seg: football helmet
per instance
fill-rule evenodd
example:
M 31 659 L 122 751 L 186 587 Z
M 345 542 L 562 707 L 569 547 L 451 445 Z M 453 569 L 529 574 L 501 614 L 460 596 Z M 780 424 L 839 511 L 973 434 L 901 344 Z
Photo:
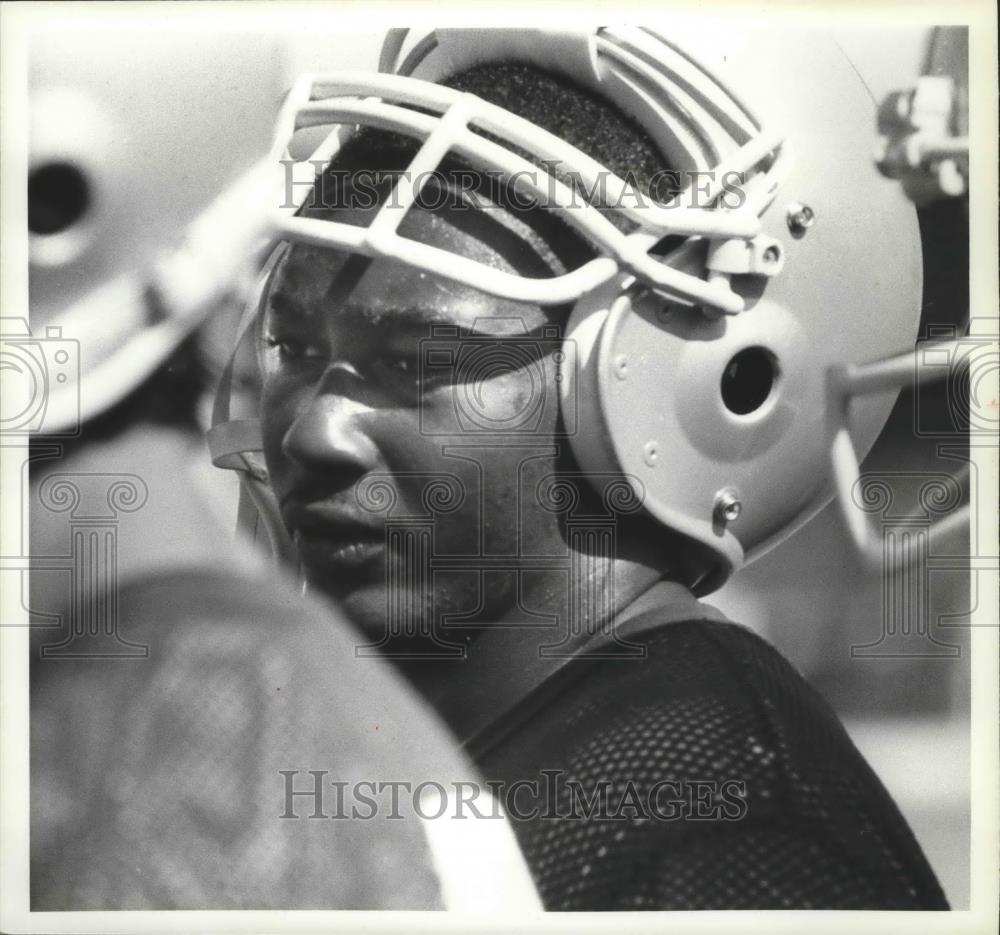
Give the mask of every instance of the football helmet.
M 376 73 L 335 73 L 301 78 L 287 101 L 277 138 L 291 141 L 323 127 L 318 150 L 299 162 L 318 176 L 359 125 L 402 133 L 422 144 L 395 190 L 367 227 L 287 213 L 275 220 L 276 240 L 311 244 L 396 260 L 505 298 L 547 305 L 572 303 L 562 392 L 575 398 L 581 429 L 568 440 L 585 473 L 625 475 L 654 519 L 697 544 L 706 558 L 691 585 L 700 594 L 718 588 L 734 570 L 792 534 L 837 493 L 859 550 L 872 563 L 882 562 L 881 548 L 854 496 L 860 460 L 878 436 L 900 387 L 923 377 L 912 354 L 920 311 L 921 255 L 915 212 L 897 187 L 884 181 L 871 158 L 876 108 L 854 66 L 836 43 L 817 33 L 705 29 L 681 23 L 666 34 L 626 27 L 560 31 L 511 29 L 390 31 Z M 596 257 L 560 275 L 542 279 L 513 275 L 399 235 L 398 228 L 423 184 L 449 153 L 512 181 L 591 242 Z M 479 64 L 521 61 L 554 72 L 603 97 L 648 132 L 669 166 L 707 185 L 698 204 L 693 184 L 665 204 L 642 198 L 624 181 L 571 145 L 517 115 L 439 82 Z M 216 463 L 243 471 L 274 545 L 283 538 L 260 459 L 255 422 L 229 422 L 224 387 L 210 441 Z M 583 205 L 564 180 L 571 175 L 601 197 Z M 741 184 L 736 205 L 721 196 L 733 172 Z M 245 317 L 245 330 L 260 313 L 262 286 Z M 615 211 L 631 224 L 628 234 L 608 220 Z M 655 249 L 668 238 L 675 246 L 664 256 Z
M 945 197 L 959 197 L 968 194 L 969 164 L 969 115 L 968 28 L 959 27 L 938 27 L 932 30 L 927 45 L 921 74 L 910 89 L 890 93 L 882 102 L 878 116 L 880 136 L 876 157 L 879 168 L 887 177 L 901 180 L 908 197 L 920 205 Z
M 116 29 L 100 29 L 93 42 L 80 38 L 91 27 L 77 23 L 51 24 L 33 34 L 28 49 L 27 220 L 29 323 L 15 318 L 21 333 L 5 343 L 5 369 L 11 382 L 0 429 L 13 434 L 23 430 L 59 437 L 76 436 L 81 425 L 127 396 L 199 325 L 245 269 L 252 283 L 256 268 L 250 258 L 264 228 L 265 202 L 261 192 L 275 173 L 257 165 L 234 185 L 233 178 L 269 149 L 284 82 L 284 47 L 274 38 L 219 33 L 196 36 L 187 30 L 162 30 L 154 49 L 147 41 L 148 23 L 130 25 L 127 16 Z M 199 70 L 174 68 L 183 57 L 201 61 Z M 255 220 L 247 210 L 261 204 Z M 215 90 L 205 97 L 206 82 Z

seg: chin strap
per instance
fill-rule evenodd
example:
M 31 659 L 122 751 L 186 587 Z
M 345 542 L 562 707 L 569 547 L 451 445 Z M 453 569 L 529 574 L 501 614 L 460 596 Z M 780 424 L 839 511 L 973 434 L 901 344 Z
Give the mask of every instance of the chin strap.
M 279 247 L 270 256 L 262 269 L 255 289 L 244 310 L 238 329 L 233 351 L 223 371 L 214 401 L 211 427 L 206 436 L 213 465 L 239 474 L 240 490 L 237 518 L 237 530 L 281 563 L 295 564 L 296 559 L 292 542 L 285 532 L 277 501 L 269 485 L 266 467 L 263 460 L 263 445 L 259 418 L 235 419 L 231 416 L 232 388 L 236 360 L 247 338 L 259 323 L 268 280 L 272 271 L 283 254 L 285 247 Z

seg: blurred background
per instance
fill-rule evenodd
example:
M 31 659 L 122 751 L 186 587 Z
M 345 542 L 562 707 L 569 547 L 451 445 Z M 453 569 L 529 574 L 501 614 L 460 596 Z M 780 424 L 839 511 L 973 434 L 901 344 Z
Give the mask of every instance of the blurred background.
M 29 56 L 30 132 L 29 222 L 30 288 L 33 315 L 61 306 L 119 272 L 146 265 L 156 253 L 178 243 L 180 231 L 234 176 L 266 151 L 283 95 L 300 72 L 375 67 L 383 34 L 287 28 L 260 33 L 232 26 L 196 30 L 159 22 L 156 27 L 123 17 L 120 23 L 51 20 L 34 34 Z M 969 689 L 968 618 L 977 600 L 961 558 L 968 550 L 962 534 L 926 541 L 936 564 L 917 582 L 866 570 L 856 561 L 835 509 L 828 508 L 803 530 L 742 572 L 709 601 L 771 640 L 833 705 L 907 817 L 955 908 L 967 906 L 969 890 Z M 955 475 L 966 457 L 967 422 L 961 411 L 961 386 L 952 381 L 901 396 L 886 430 L 864 468 L 888 478 L 901 516 L 920 509 L 920 485 L 939 474 Z M 968 316 L 968 222 L 961 202 L 953 200 L 920 210 L 925 259 L 924 336 L 958 325 Z M 922 66 L 927 29 L 845 31 L 836 35 L 876 100 L 913 83 Z M 213 388 L 231 351 L 240 309 L 232 304 L 210 320 L 196 338 L 197 355 L 206 375 L 199 411 L 207 428 Z M 212 469 L 206 455 L 200 469 L 216 494 L 218 511 L 236 518 L 235 474 Z M 252 405 L 255 385 L 252 366 L 237 367 L 236 408 Z M 873 102 L 872 149 L 877 137 Z

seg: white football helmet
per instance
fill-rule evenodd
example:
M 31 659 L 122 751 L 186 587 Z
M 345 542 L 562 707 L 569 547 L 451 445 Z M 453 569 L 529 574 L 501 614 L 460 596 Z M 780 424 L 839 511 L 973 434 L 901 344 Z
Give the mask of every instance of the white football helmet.
M 545 305 L 573 302 L 563 392 L 575 396 L 581 429 L 569 441 L 584 472 L 618 472 L 634 480 L 647 510 L 657 521 L 699 544 L 707 557 L 693 586 L 702 594 L 719 587 L 734 570 L 794 532 L 837 493 L 863 556 L 881 563 L 881 551 L 852 495 L 862 457 L 880 432 L 900 387 L 922 377 L 913 357 L 921 299 L 921 250 L 914 209 L 874 165 L 875 104 L 840 46 L 817 33 L 679 28 L 666 35 L 635 27 L 563 31 L 511 29 L 390 31 L 377 73 L 336 73 L 301 78 L 286 104 L 277 139 L 291 141 L 324 127 L 319 148 L 300 164 L 317 176 L 358 125 L 389 129 L 422 143 L 398 189 L 367 228 L 288 213 L 275 221 L 275 238 L 390 258 L 499 296 Z M 563 274 L 539 280 L 503 272 L 396 233 L 421 184 L 450 152 L 476 167 L 514 179 L 593 243 L 597 257 Z M 665 205 L 637 197 L 622 180 L 571 145 L 506 110 L 437 83 L 478 64 L 529 62 L 601 95 L 643 128 L 675 171 L 711 174 L 699 205 L 690 188 Z M 283 537 L 266 486 L 255 422 L 228 422 L 224 387 L 210 441 L 216 463 L 242 470 L 275 546 Z M 587 191 L 603 189 L 605 211 L 581 202 L 552 170 L 581 179 Z M 743 196 L 736 206 L 722 197 L 724 179 L 738 172 Z M 634 226 L 627 235 L 610 222 L 605 210 L 620 210 Z M 682 242 L 663 258 L 650 251 L 669 235 Z M 246 315 L 247 326 L 258 314 L 263 287 Z
M 26 138 L 29 325 L 22 310 L 6 309 L 3 340 L 7 396 L 0 419 L 0 433 L 73 437 L 82 425 L 129 395 L 204 319 L 246 266 L 251 281 L 257 268 L 246 261 L 264 230 L 264 217 L 270 208 L 261 191 L 275 171 L 257 166 L 233 185 L 234 176 L 267 151 L 284 84 L 284 49 L 278 40 L 256 36 L 163 29 L 151 45 L 148 23 L 130 25 L 127 15 L 118 28 L 89 30 L 78 21 L 50 23 L 34 32 L 28 45 L 27 134 L 10 138 L 11 151 Z M 201 63 L 198 69 L 176 69 L 176 62 L 186 57 Z M 258 204 L 256 220 L 247 207 Z

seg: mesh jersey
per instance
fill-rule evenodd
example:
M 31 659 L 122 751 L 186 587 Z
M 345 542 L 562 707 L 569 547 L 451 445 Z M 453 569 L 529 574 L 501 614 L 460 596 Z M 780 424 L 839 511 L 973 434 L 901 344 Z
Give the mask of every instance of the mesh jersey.
M 547 910 L 681 909 L 947 909 L 944 895 L 904 819 L 829 707 L 770 645 L 748 630 L 725 621 L 683 620 L 667 624 L 654 613 L 628 637 L 646 644 L 646 659 L 575 661 L 546 686 L 545 701 L 503 734 L 469 744 L 486 775 L 495 781 L 534 780 L 540 793 L 515 800 L 516 831 Z M 602 781 L 608 794 L 605 807 L 587 815 L 579 791 L 594 809 Z
M 430 909 L 456 905 L 454 866 L 480 867 L 500 898 L 536 905 L 526 874 L 527 896 L 507 862 L 496 820 L 481 823 L 465 846 L 468 820 L 446 838 L 433 834 L 401 794 L 395 820 L 386 808 L 351 821 L 330 783 L 337 781 L 451 782 L 470 779 L 471 766 L 421 700 L 383 660 L 355 658 L 356 634 L 322 605 L 305 602 L 281 580 L 218 571 L 156 574 L 122 587 L 118 596 L 121 637 L 148 648 L 147 658 L 41 658 L 34 652 L 31 680 L 31 893 L 33 909 Z M 292 790 L 314 790 L 310 769 L 320 771 L 321 794 L 289 797 L 283 770 L 292 772 Z M 73 650 L 86 653 L 85 637 L 79 637 Z

